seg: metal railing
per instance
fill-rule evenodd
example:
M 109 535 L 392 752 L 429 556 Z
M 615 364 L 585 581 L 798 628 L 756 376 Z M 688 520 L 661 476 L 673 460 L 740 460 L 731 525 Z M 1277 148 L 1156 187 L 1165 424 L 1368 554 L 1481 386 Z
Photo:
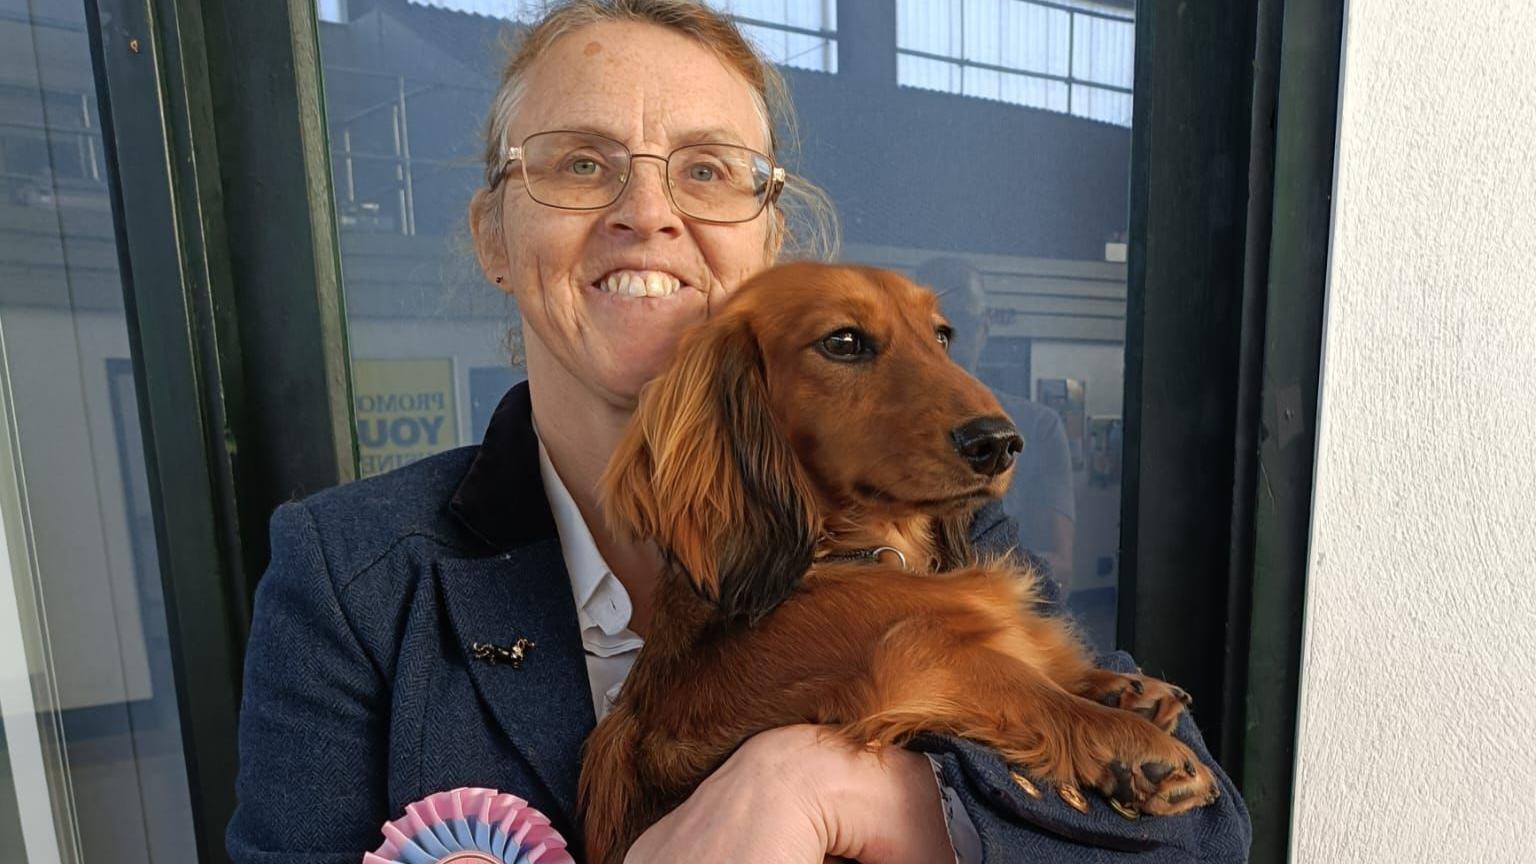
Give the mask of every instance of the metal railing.
M 471 152 L 464 157 L 446 158 L 425 157 L 413 154 L 409 105 L 412 100 L 438 92 L 457 91 L 474 95 L 478 101 L 489 105 L 495 94 L 490 88 L 430 80 L 343 66 L 326 66 L 328 76 L 340 74 L 375 80 L 383 84 L 377 91 L 388 95 L 372 100 L 340 116 L 331 115 L 331 154 L 337 173 L 334 179 L 339 218 L 354 225 L 383 203 L 359 192 L 359 163 L 382 163 L 394 167 L 394 182 L 388 192 L 393 197 L 397 216 L 392 227 L 401 234 L 409 236 L 417 234 L 415 170 L 419 167 L 454 169 L 472 169 L 478 166 L 477 153 Z M 387 136 L 359 134 L 359 125 L 379 120 L 382 114 Z M 387 140 L 389 150 L 358 149 L 354 142 L 359 139 L 374 145 Z M 340 102 L 333 97 L 327 103 L 334 108 Z
M 899 83 L 906 86 L 970 95 L 966 90 L 963 77 L 965 70 L 972 69 L 1020 78 L 1060 84 L 1064 89 L 1066 114 L 1086 117 L 1075 97 L 1076 91 L 1115 93 L 1126 97 L 1127 109 L 1122 115 L 1108 121 L 1128 126 L 1130 122 L 1128 103 L 1133 90 L 1129 85 L 1134 57 L 1133 32 L 1126 41 L 1126 49 L 1109 58 L 1124 84 L 1106 80 L 1103 76 L 1087 77 L 1078 73 L 1080 56 L 1077 46 L 1080 34 L 1086 30 L 1079 19 L 1134 27 L 1134 17 L 1100 9 L 1043 0 L 998 0 L 999 3 L 1059 12 L 1066 17 L 1065 74 L 1027 65 L 988 62 L 975 59 L 965 43 L 966 28 L 964 0 L 954 0 L 954 4 L 942 10 L 952 15 L 958 12 L 958 23 L 951 28 L 959 33 L 959 46 L 951 53 L 941 53 L 898 44 L 898 57 L 910 57 L 944 64 L 947 70 L 960 70 L 962 77 L 958 87 L 954 81 L 918 80 L 921 76 L 909 72 Z M 1053 110 L 1049 99 L 1032 102 L 1007 101 Z M 1104 53 L 1094 53 L 1091 58 L 1104 58 Z M 912 5 L 904 4 L 909 11 Z

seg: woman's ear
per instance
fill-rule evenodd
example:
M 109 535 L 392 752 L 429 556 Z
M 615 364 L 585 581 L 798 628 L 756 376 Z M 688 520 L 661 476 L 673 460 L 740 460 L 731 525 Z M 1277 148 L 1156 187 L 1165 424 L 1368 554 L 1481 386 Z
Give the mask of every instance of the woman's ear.
M 788 597 L 810 565 L 820 527 L 808 481 L 771 413 L 763 364 L 756 340 L 744 318 L 727 316 L 707 322 L 685 335 L 672 366 L 642 391 L 637 412 L 603 477 L 606 516 L 616 530 L 654 539 L 672 562 L 681 567 L 700 593 L 717 602 L 724 616 L 756 621 Z
M 472 196 L 468 209 L 467 217 L 475 253 L 482 271 L 488 281 L 496 283 L 503 291 L 511 292 L 511 284 L 504 279 L 508 270 L 505 245 L 505 237 L 500 215 L 497 211 L 500 205 L 498 196 L 502 193 L 499 189 L 480 189 Z

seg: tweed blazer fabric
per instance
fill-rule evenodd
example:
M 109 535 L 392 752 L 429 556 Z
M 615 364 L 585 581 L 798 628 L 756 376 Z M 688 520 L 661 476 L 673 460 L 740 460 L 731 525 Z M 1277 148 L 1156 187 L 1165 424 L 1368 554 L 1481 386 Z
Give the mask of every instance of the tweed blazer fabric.
M 281 507 L 271 521 L 272 559 L 259 587 L 246 657 L 239 732 L 238 806 L 226 834 L 227 850 L 237 864 L 354 864 L 381 842 L 380 826 L 414 800 L 457 786 L 488 786 L 517 794 L 548 815 L 580 857 L 575 802 L 581 744 L 595 724 L 576 614 L 558 538 L 541 483 L 527 387 L 519 384 L 499 405 L 483 445 L 446 452 L 382 476 L 339 487 Z M 1244 861 L 1251 829 L 1236 789 L 1218 768 L 1224 795 L 1217 804 L 1178 818 L 1126 821 L 1090 795 L 1090 813 L 1079 814 L 1050 793 L 1035 801 L 1009 780 L 1007 768 L 991 751 L 954 739 L 925 738 L 917 745 L 936 756 L 982 838 L 986 861 L 1147 862 Z M 1004 553 L 1017 535 L 1012 521 L 996 506 L 980 512 L 972 533 L 979 550 Z M 468 648 L 474 641 L 508 645 L 522 637 L 535 643 L 520 669 L 475 661 Z M 1186 717 L 1178 732 L 1209 762 L 1197 730 Z M 1123 654 L 1107 662 L 1130 664 Z

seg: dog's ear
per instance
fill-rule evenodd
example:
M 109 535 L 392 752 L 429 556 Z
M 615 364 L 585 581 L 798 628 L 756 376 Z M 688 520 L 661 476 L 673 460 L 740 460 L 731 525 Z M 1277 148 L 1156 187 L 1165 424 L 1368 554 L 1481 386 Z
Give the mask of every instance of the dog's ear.
M 711 322 L 685 336 L 669 369 L 643 390 L 637 411 L 604 477 L 605 511 L 614 529 L 655 540 L 669 559 L 680 566 L 700 593 L 717 602 L 724 616 L 756 621 L 788 597 L 810 565 L 820 527 L 808 482 L 787 440 L 771 415 L 763 359 L 747 321 L 740 316 Z

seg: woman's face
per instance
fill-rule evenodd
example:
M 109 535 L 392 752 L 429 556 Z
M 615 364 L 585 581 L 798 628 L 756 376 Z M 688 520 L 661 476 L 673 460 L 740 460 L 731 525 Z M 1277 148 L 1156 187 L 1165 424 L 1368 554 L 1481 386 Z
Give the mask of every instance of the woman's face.
M 641 385 L 661 371 L 684 327 L 705 317 L 711 304 L 772 261 L 769 209 L 748 223 L 717 225 L 685 220 L 670 208 L 660 160 L 640 159 L 621 198 L 603 211 L 567 211 L 541 205 L 528 197 L 515 164 L 492 195 L 501 195 L 503 231 L 497 236 L 475 224 L 476 245 L 485 275 L 515 296 L 520 308 L 530 375 L 566 378 L 611 405 L 631 409 Z M 528 69 L 523 97 L 510 126 L 509 142 L 515 144 L 531 134 L 553 130 L 590 130 L 626 144 L 633 153 L 664 155 L 680 145 L 723 140 L 768 153 L 764 124 L 749 86 L 706 49 L 682 35 L 646 24 L 604 23 L 581 28 L 560 38 Z M 627 273 L 642 279 L 657 273 L 674 279 L 683 286 L 666 296 L 632 297 L 600 286 Z

